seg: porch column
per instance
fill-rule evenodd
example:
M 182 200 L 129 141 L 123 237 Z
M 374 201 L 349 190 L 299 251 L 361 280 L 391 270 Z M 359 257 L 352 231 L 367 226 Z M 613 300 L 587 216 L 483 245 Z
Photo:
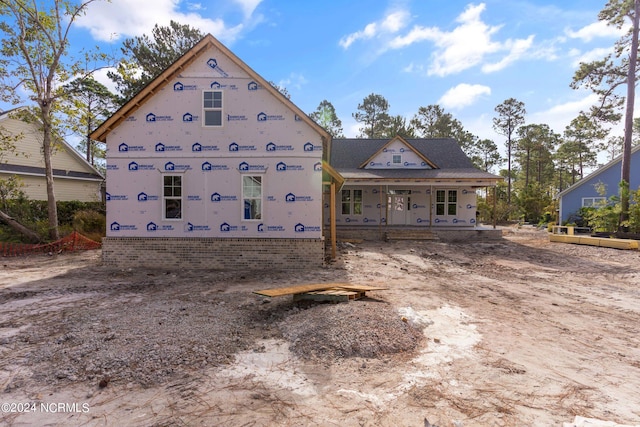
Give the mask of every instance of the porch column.
M 330 190 L 330 223 L 331 245 L 331 254 L 332 260 L 335 260 L 337 256 L 336 227 L 336 184 L 332 180 Z

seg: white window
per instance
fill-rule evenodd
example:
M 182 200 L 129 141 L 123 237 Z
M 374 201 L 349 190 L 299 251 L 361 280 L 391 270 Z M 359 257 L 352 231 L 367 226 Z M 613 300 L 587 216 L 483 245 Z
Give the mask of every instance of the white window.
M 362 215 L 362 190 L 342 190 L 342 209 L 341 211 L 343 215 Z
M 207 127 L 221 127 L 223 122 L 222 118 L 223 116 L 223 91 L 203 91 L 203 118 L 204 116 L 203 124 Z
M 243 220 L 260 220 L 262 217 L 262 176 L 257 176 L 243 175 L 242 180 L 243 214 L 242 215 Z
M 163 219 L 172 220 L 182 220 L 182 176 L 178 175 L 163 175 Z
M 455 216 L 457 213 L 457 190 L 436 190 L 436 215 L 444 215 Z
M 601 206 L 605 203 L 606 199 L 605 197 L 584 197 L 586 198 L 582 198 L 582 207 L 597 207 Z

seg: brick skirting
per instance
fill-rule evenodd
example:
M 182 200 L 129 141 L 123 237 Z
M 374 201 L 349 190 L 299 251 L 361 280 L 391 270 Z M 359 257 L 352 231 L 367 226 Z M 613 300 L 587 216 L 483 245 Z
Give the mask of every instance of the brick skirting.
M 104 266 L 127 268 L 143 267 L 160 268 L 185 268 L 230 270 L 245 269 L 250 270 L 299 268 L 304 267 L 321 267 L 324 261 L 324 239 L 275 239 L 231 238 L 227 239 L 215 238 L 168 238 L 104 237 L 102 243 L 102 257 Z

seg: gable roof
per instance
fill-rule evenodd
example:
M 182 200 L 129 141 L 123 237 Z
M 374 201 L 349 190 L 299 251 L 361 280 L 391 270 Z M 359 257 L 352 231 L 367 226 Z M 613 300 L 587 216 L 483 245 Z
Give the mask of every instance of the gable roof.
M 366 169 L 362 167 L 366 160 L 372 158 L 389 143 L 389 139 L 333 139 L 330 151 L 330 165 L 347 180 L 360 181 L 381 181 L 446 182 L 464 181 L 474 183 L 482 187 L 489 183 L 493 185 L 504 178 L 476 168 L 454 139 L 444 138 L 437 139 L 408 139 L 404 141 L 431 164 L 437 166 L 432 169 Z
M 96 181 L 103 181 L 105 177 L 76 150 L 68 143 L 62 139 L 57 139 L 54 143 L 74 160 L 71 160 L 77 164 L 77 170 L 71 170 L 58 168 L 59 164 L 56 160 L 56 155 L 52 156 L 53 168 L 53 173 L 54 177 L 61 177 L 82 179 Z M 6 161 L 0 163 L 0 172 L 15 174 L 45 176 L 45 169 L 42 165 L 36 166 L 24 164 L 26 162 L 10 162 L 14 157 L 10 156 Z M 27 122 L 17 117 L 11 117 L 13 113 L 25 107 L 18 107 L 13 109 L 0 113 L 0 126 L 3 121 L 8 120 L 12 120 L 21 130 L 30 127 L 37 130 L 37 124 Z M 37 142 L 32 139 L 27 139 L 26 144 L 34 144 Z M 39 157 L 36 163 L 43 160 Z M 27 135 L 34 133 L 27 131 Z
M 614 167 L 622 162 L 622 154 L 608 163 L 597 169 L 582 179 L 559 193 L 556 197 L 560 198 L 569 193 L 573 191 L 584 184 L 590 182 L 594 178 L 611 168 Z M 632 156 L 640 150 L 640 144 L 632 147 L 631 154 Z M 637 170 L 640 170 L 638 167 L 635 168 L 631 167 L 631 173 Z
M 91 138 L 98 141 L 106 142 L 106 138 L 109 133 L 138 109 L 159 90 L 169 83 L 174 76 L 186 68 L 210 47 L 214 47 L 219 50 L 269 92 L 297 114 L 301 120 L 313 128 L 323 138 L 323 147 L 326 153 L 331 136 L 319 125 L 281 93 L 215 38 L 211 34 L 207 34 L 193 47 L 149 83 L 145 87 L 91 133 Z
M 381 147 L 358 167 L 363 168 L 379 154 L 394 143 L 394 142 L 398 141 L 407 147 L 413 152 L 422 160 L 433 169 L 438 167 L 430 160 L 426 157 L 419 151 L 410 144 L 409 144 L 407 140 L 399 136 L 396 136 L 388 141 L 388 142 Z

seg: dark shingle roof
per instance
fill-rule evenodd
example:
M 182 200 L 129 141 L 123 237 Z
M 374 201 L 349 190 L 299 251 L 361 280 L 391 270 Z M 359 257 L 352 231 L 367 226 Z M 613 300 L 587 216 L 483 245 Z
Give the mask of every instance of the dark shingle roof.
M 340 173 L 345 179 L 384 179 L 391 180 L 411 179 L 428 180 L 447 179 L 502 179 L 494 175 L 476 168 L 454 139 L 445 138 L 437 139 L 406 139 L 405 141 L 423 156 L 438 167 L 434 169 L 364 169 L 359 167 L 388 143 L 390 139 L 334 139 L 331 146 L 330 165 Z
M 444 138 L 437 139 L 406 139 L 406 142 L 431 161 L 441 169 L 459 168 L 474 168 L 472 163 L 454 139 Z M 352 169 L 357 168 L 389 142 L 389 139 L 334 139 L 332 143 L 330 164 L 337 169 Z

